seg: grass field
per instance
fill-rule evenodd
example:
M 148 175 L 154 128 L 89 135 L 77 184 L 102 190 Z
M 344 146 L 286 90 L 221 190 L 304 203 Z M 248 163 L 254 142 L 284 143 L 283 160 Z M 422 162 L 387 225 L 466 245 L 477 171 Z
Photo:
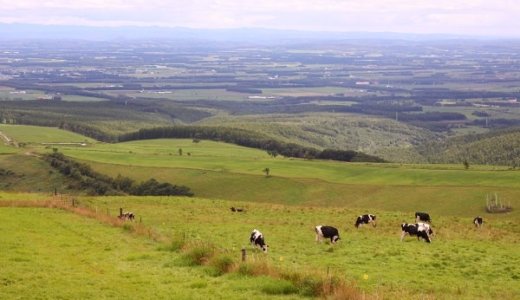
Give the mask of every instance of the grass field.
M 44 299 L 101 299 L 105 298 L 150 299 L 213 299 L 218 298 L 241 299 L 245 298 L 264 299 L 296 299 L 295 295 L 274 295 L 263 292 L 262 288 L 278 284 L 270 278 L 241 276 L 234 274 L 216 276 L 201 267 L 185 266 L 179 253 L 161 250 L 161 244 L 142 237 L 131 235 L 123 229 L 110 227 L 99 223 L 95 220 L 88 219 L 58 210 L 29 208 L 0 208 L 0 217 L 2 221 L 2 229 L 0 235 L 2 246 L 0 281 L 0 298 L 5 299 L 35 298 Z
M 511 171 L 504 168 L 495 168 L 487 166 L 474 166 L 468 171 L 461 165 L 411 165 L 389 164 L 350 163 L 315 160 L 307 160 L 287 158 L 271 158 L 263 151 L 221 143 L 206 141 L 197 144 L 185 139 L 183 140 L 147 140 L 115 144 L 101 144 L 90 147 L 81 148 L 75 147 L 59 147 L 60 151 L 67 155 L 81 160 L 118 165 L 160 168 L 171 168 L 236 173 L 251 175 L 261 175 L 264 168 L 269 167 L 272 176 L 288 178 L 302 178 L 322 180 L 331 183 L 354 184 L 389 185 L 401 185 L 414 186 L 418 185 L 439 186 L 457 186 L 520 187 L 518 179 L 518 171 Z M 183 155 L 178 155 L 178 149 L 183 149 Z
M 501 200 L 516 207 L 520 204 L 520 185 L 517 171 L 501 167 L 472 165 L 468 171 L 461 165 L 417 165 L 342 163 L 316 160 L 310 161 L 277 157 L 272 159 L 264 151 L 209 141 L 196 143 L 186 140 L 149 140 L 115 144 L 98 143 L 85 147 L 56 146 L 61 152 L 91 165 L 97 171 L 114 177 L 120 174 L 141 181 L 152 178 L 190 187 L 197 196 L 208 198 L 258 202 L 321 206 L 368 208 L 374 207 L 395 211 L 406 211 L 411 208 L 449 215 L 461 214 L 468 217 L 483 213 L 486 196 L 497 193 Z M 23 162 L 26 158 L 14 158 L 3 157 L 3 163 L 14 169 L 18 161 Z M 21 180 L 18 184 L 10 187 L 30 191 L 34 183 L 25 188 Z M 45 170 L 35 178 L 32 182 L 46 182 Z M 54 185 L 41 186 L 39 191 L 53 191 Z M 52 151 L 36 145 L 31 151 Z M 262 170 L 270 167 L 270 176 L 266 177 Z M 513 210 L 512 215 L 519 215 L 518 210 Z M 25 165 L 30 169 L 29 159 Z M 13 134 L 14 138 L 19 139 L 19 135 Z M 178 155 L 181 148 L 183 155 Z
M 0 155 L 5 154 L 9 154 L 16 153 L 17 151 L 17 149 L 11 146 L 7 145 L 4 144 L 3 140 L 0 140 Z
M 505 215 L 492 215 L 484 213 L 485 195 L 497 193 L 502 200 L 516 208 L 520 205 L 520 185 L 517 171 L 491 166 L 472 166 L 468 171 L 461 165 L 420 165 L 341 163 L 329 161 L 272 158 L 263 151 L 216 142 L 184 140 L 150 140 L 113 144 L 94 143 L 84 147 L 56 146 L 60 152 L 89 164 L 96 170 L 111 176 L 124 175 L 139 180 L 155 179 L 190 186 L 198 198 L 166 197 L 77 197 L 80 204 L 98 212 L 116 215 L 120 207 L 137 214 L 137 220 L 168 239 L 199 242 L 207 240 L 238 261 L 241 247 L 249 249 L 249 259 L 267 262 L 278 269 L 304 273 L 332 273 L 357 286 L 369 296 L 394 299 L 488 299 L 493 298 L 518 299 L 520 274 L 518 244 L 520 240 L 519 209 Z M 248 277 L 235 272 L 217 277 L 211 267 L 187 266 L 181 252 L 163 251 L 165 245 L 142 237 L 132 235 L 124 229 L 111 227 L 61 211 L 29 208 L 0 208 L 2 249 L 8 249 L 0 259 L 2 265 L 0 298 L 13 298 L 28 291 L 39 293 L 45 298 L 92 298 L 143 297 L 191 299 L 195 295 L 200 298 L 261 299 L 295 299 L 305 295 L 291 284 L 268 277 Z M 22 153 L 0 155 L 0 166 L 24 176 L 2 179 L 2 190 L 41 191 L 40 195 L 0 193 L 0 202 L 10 200 L 48 199 L 54 186 L 67 187 L 67 181 L 36 156 L 24 154 L 53 151 L 39 144 L 29 144 Z M 400 222 L 413 222 L 413 212 L 425 210 L 431 214 L 436 235 L 431 245 L 409 237 L 399 242 Z M 17 141 L 37 143 L 49 138 L 29 126 L 18 127 L 1 125 L 0 130 Z M 315 244 L 313 227 L 320 224 L 337 226 L 340 230 L 342 239 L 338 245 Z M 263 232 L 270 247 L 268 255 L 250 249 L 247 238 L 254 227 Z M 355 229 L 353 225 L 356 215 L 369 212 L 378 215 L 378 226 Z M 484 215 L 485 227 L 477 231 L 471 222 L 475 215 Z M 47 135 L 64 141 L 72 138 L 56 128 Z M 239 214 L 230 212 L 230 206 L 244 207 L 247 212 Z M 271 176 L 266 177 L 261 171 L 270 167 Z
M 403 242 L 399 242 L 400 222 L 413 220 L 413 212 L 403 213 L 376 209 L 370 210 L 378 216 L 378 226 L 374 228 L 370 226 L 356 230 L 353 225 L 355 218 L 362 211 L 344 208 L 320 208 L 222 201 L 196 198 L 160 197 L 86 197 L 79 199 L 80 203 L 104 212 L 107 208 L 113 216 L 117 214 L 119 207 L 133 211 L 144 224 L 158 230 L 161 235 L 190 240 L 208 240 L 238 259 L 242 246 L 247 248 L 252 259 L 267 258 L 270 263 L 278 268 L 306 272 L 310 270 L 335 273 L 349 281 L 354 281 L 366 293 L 388 298 L 426 298 L 453 299 L 496 298 L 515 299 L 520 291 L 520 267 L 516 263 L 520 258 L 517 246 L 520 241 L 520 224 L 517 219 L 506 216 L 485 216 L 485 227 L 479 230 L 473 228 L 472 218 L 432 215 L 434 229 L 436 234 L 431 245 L 407 236 Z M 313 227 L 319 224 L 326 224 L 338 227 L 342 238 L 338 245 L 332 246 L 327 243 L 315 244 Z M 270 249 L 266 255 L 257 250 L 252 251 L 248 245 L 248 236 L 253 227 L 263 231 Z M 231 213 L 229 206 L 238 206 L 247 209 L 245 213 Z
M 12 125 L 0 124 L 0 132 L 2 132 L 9 137 L 19 143 L 69 143 L 83 143 L 81 142 L 94 143 L 93 139 L 68 131 L 50 127 L 44 127 L 24 125 Z

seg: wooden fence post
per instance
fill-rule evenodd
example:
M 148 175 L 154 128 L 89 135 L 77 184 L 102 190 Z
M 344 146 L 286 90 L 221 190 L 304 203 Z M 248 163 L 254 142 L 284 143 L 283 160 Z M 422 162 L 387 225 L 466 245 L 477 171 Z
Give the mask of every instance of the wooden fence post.
M 123 215 L 123 208 L 120 208 L 119 211 L 119 216 L 122 217 Z
M 241 254 L 242 262 L 246 262 L 246 258 L 247 254 L 246 253 L 246 249 L 244 248 L 241 249 Z

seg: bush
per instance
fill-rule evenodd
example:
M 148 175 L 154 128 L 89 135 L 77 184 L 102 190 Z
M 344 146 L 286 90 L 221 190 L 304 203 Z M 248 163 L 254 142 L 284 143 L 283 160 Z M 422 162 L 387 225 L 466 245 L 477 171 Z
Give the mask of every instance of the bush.
M 203 265 L 207 264 L 214 255 L 215 254 L 215 250 L 212 246 L 205 244 L 201 244 L 190 249 L 185 253 L 184 258 L 187 263 L 192 266 L 197 265 Z
M 270 295 L 287 295 L 291 294 L 298 293 L 298 288 L 294 286 L 292 282 L 285 280 L 282 279 L 278 280 L 269 280 L 266 284 L 261 287 L 262 292 L 263 292 Z
M 216 272 L 216 275 L 220 275 L 231 272 L 232 271 L 235 265 L 235 260 L 234 262 L 233 258 L 228 255 L 219 255 L 214 258 L 211 262 L 211 264 L 214 268 Z

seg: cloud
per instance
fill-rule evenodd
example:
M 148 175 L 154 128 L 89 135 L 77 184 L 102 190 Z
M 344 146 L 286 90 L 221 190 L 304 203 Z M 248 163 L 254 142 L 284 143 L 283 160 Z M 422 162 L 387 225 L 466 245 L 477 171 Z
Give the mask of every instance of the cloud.
M 372 0 L 189 0 L 166 1 L 160 0 L 86 0 L 78 1 L 52 0 L 44 1 L 24 0 L 12 1 L 0 0 L 0 22 L 110 26 L 133 25 L 145 26 L 149 25 L 206 28 L 262 27 L 267 28 L 340 31 L 385 31 L 427 33 L 444 33 L 510 35 L 520 36 L 516 28 L 520 28 L 520 6 L 516 0 Z

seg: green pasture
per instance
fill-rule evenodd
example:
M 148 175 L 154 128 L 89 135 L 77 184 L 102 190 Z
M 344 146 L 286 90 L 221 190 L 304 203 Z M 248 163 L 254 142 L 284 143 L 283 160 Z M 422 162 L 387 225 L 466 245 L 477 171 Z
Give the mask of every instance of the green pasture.
M 214 199 L 223 199 L 241 201 L 328 207 L 353 207 L 363 209 L 377 208 L 384 210 L 406 211 L 411 209 L 422 210 L 449 215 L 462 215 L 468 217 L 484 213 L 487 196 L 497 193 L 499 199 L 516 207 L 520 206 L 520 189 L 512 187 L 473 186 L 441 185 L 436 186 L 422 185 L 381 185 L 357 183 L 331 183 L 320 179 L 304 178 L 288 178 L 277 176 L 250 175 L 221 171 L 207 171 L 207 170 L 128 166 L 87 162 L 97 171 L 114 177 L 120 174 L 138 181 L 145 181 L 152 177 L 160 181 L 189 186 L 197 196 Z M 514 210 L 511 214 L 518 216 L 518 210 Z
M 117 91 L 107 90 L 102 92 L 116 96 L 122 94 L 132 97 L 141 98 L 166 99 L 171 100 L 221 100 L 246 101 L 251 94 L 229 91 L 223 89 L 174 89 L 167 91 L 160 90 L 162 91 L 147 90 L 142 92 L 131 90 L 124 91 L 118 90 Z
M 243 247 L 247 249 L 250 259 L 266 257 L 277 267 L 293 270 L 331 271 L 355 282 L 367 293 L 375 293 L 384 298 L 404 298 L 415 299 L 428 296 L 441 299 L 507 298 L 514 299 L 520 292 L 520 267 L 517 263 L 520 259 L 518 248 L 520 225 L 517 218 L 510 216 L 485 216 L 485 226 L 479 230 L 475 229 L 470 217 L 445 216 L 441 214 L 432 214 L 433 228 L 436 234 L 431 245 L 409 237 L 400 243 L 400 224 L 404 221 L 413 222 L 413 210 L 402 212 L 385 211 L 377 209 L 324 208 L 230 201 L 223 201 L 195 198 L 169 197 L 87 197 L 80 199 L 80 203 L 102 211 L 108 209 L 111 214 L 117 214 L 120 207 L 137 214 L 137 219 L 154 228 L 164 235 L 187 240 L 209 240 L 238 258 Z M 319 244 L 315 243 L 313 228 L 318 224 L 335 226 L 339 229 L 342 240 L 333 246 L 326 242 Z M 268 253 L 264 254 L 248 245 L 249 233 L 256 228 L 263 232 L 269 247 Z M 356 230 L 354 224 L 356 216 L 367 212 L 375 213 L 378 219 L 378 227 L 367 226 Z M 231 213 L 230 206 L 245 208 L 245 213 Z
M 264 95 L 287 96 L 295 97 L 302 96 L 325 96 L 337 94 L 343 94 L 346 96 L 358 96 L 363 94 L 358 89 L 335 87 L 302 87 L 300 88 L 265 88 L 261 90 Z
M 63 211 L 48 209 L 22 208 L 0 208 L 1 227 L 0 238 L 2 253 L 0 257 L 0 299 L 7 299 L 118 299 L 122 298 L 135 299 L 213 299 L 217 298 L 240 299 L 296 299 L 298 295 L 271 295 L 263 292 L 263 287 L 278 284 L 275 280 L 267 278 L 241 276 L 234 274 L 215 276 L 205 268 L 185 266 L 179 253 L 161 250 L 165 246 L 147 239 L 130 234 L 123 229 L 103 225 L 92 219 L 83 218 Z
M 41 193 L 51 195 L 56 188 L 59 192 L 68 193 L 75 192 L 68 189 L 68 186 L 70 182 L 69 178 L 63 176 L 58 172 L 51 168 L 49 164 L 41 159 L 33 155 L 23 154 L 17 155 L 0 155 L 0 169 L 8 170 L 14 173 L 13 175 L 0 175 L 0 191 L 4 190 L 13 192 L 26 192 Z
M 16 125 L 0 124 L 0 131 L 18 143 L 81 143 L 85 142 L 90 144 L 95 142 L 93 139 L 68 131 L 56 128 L 24 125 Z
M 46 95 L 44 92 L 35 90 L 26 90 L 25 93 L 20 93 L 23 91 L 17 91 L 16 89 L 10 88 L 4 88 L 0 89 L 0 101 L 3 100 L 35 100 L 39 98 L 49 97 L 49 95 Z
M 18 150 L 14 147 L 9 145 L 4 144 L 4 141 L 0 139 L 0 155 L 6 154 L 10 154 L 18 152 L 16 151 Z
M 62 101 L 79 102 L 91 102 L 108 101 L 108 99 L 96 97 L 92 97 L 75 95 L 62 95 Z
M 520 187 L 519 175 L 518 171 L 501 168 L 494 170 L 489 167 L 474 167 L 466 171 L 462 165 L 429 165 L 425 167 L 420 165 L 350 163 L 330 161 L 297 159 L 280 157 L 270 158 L 266 153 L 259 150 L 207 141 L 194 143 L 190 140 L 172 140 L 159 141 L 153 140 L 146 140 L 114 144 L 98 144 L 91 147 L 59 147 L 59 151 L 74 158 L 86 161 L 117 165 L 162 168 L 191 169 L 217 172 L 256 175 L 263 175 L 262 170 L 269 167 L 271 175 L 276 177 L 317 179 L 332 183 L 349 184 L 392 185 L 401 185 L 414 186 L 418 185 L 443 186 Z M 183 156 L 178 154 L 178 148 L 183 150 Z

